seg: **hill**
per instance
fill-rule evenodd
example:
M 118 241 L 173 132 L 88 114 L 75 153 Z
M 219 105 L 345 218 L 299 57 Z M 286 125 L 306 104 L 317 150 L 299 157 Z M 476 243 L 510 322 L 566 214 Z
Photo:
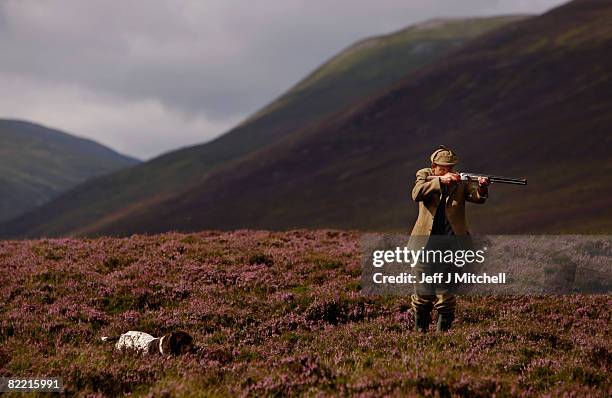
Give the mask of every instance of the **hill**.
M 610 181 L 612 113 L 606 111 L 612 106 L 612 24 L 612 2 L 587 0 L 569 3 L 540 16 L 511 24 L 478 38 L 456 52 L 410 75 L 384 92 L 335 114 L 313 128 L 307 128 L 281 141 L 211 173 L 204 183 L 173 197 L 148 204 L 100 224 L 90 225 L 79 232 L 123 234 L 160 231 L 250 227 L 269 229 L 336 227 L 408 231 L 417 212 L 409 196 L 415 171 L 428 165 L 428 155 L 441 142 L 460 153 L 462 170 L 529 178 L 527 187 L 494 185 L 487 205 L 470 208 L 473 233 L 611 233 L 612 213 L 608 198 L 612 193 Z M 38 228 L 31 219 L 13 225 L 20 233 L 70 232 L 56 224 L 51 228 Z
M 18 120 L 0 119 L 0 197 L 0 221 L 14 217 L 43 204 L 59 194 L 90 178 L 114 171 L 129 166 L 137 164 L 138 160 L 118 153 L 93 141 L 81 138 L 36 124 Z
M 82 227 L 92 232 L 110 226 L 113 222 L 142 208 L 203 182 L 210 173 L 222 166 L 233 163 L 255 151 L 296 133 L 301 128 L 311 128 L 331 114 L 386 87 L 412 71 L 431 63 L 480 34 L 508 23 L 525 18 L 525 16 L 503 16 L 501 17 L 440 20 L 429 21 L 386 35 L 365 39 L 343 50 L 281 96 L 232 130 L 209 143 L 172 152 L 137 166 L 92 180 L 80 185 L 43 208 L 0 229 L 10 235 L 38 235 L 79 234 Z

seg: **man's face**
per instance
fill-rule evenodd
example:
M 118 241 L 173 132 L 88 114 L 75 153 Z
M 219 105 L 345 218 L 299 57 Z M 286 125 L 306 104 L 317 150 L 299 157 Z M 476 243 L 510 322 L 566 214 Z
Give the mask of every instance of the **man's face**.
M 453 170 L 453 166 L 444 166 L 433 163 L 431 168 L 434 175 L 439 176 L 445 175 L 446 173 L 454 171 Z

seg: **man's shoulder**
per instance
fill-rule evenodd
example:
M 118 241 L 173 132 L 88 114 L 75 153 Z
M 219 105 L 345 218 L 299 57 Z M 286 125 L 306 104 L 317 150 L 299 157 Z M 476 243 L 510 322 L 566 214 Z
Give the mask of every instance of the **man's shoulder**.
M 433 174 L 431 168 L 423 168 L 419 170 L 416 173 L 417 176 L 421 176 L 425 177 L 429 176 Z

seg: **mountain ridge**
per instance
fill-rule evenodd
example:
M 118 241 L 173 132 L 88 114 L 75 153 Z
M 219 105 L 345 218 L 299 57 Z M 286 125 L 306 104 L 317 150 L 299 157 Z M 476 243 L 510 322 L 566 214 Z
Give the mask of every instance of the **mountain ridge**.
M 469 210 L 481 215 L 473 223 L 480 233 L 544 233 L 609 232 L 612 228 L 609 208 L 605 199 L 612 189 L 591 172 L 601 159 L 608 159 L 610 115 L 600 112 L 612 105 L 610 76 L 604 72 L 612 67 L 612 29 L 606 21 L 612 14 L 612 4 L 584 1 L 564 6 L 534 18 L 504 27 L 475 39 L 460 50 L 405 78 L 384 94 L 371 98 L 326 119 L 324 125 L 313 132 L 306 129 L 254 154 L 243 162 L 213 173 L 205 183 L 96 232 L 118 234 L 141 232 L 154 233 L 166 230 L 229 229 L 241 227 L 275 229 L 340 227 L 361 229 L 382 228 L 401 230 L 408 227 L 416 209 L 408 210 L 408 188 L 397 189 L 415 170 L 427 166 L 427 155 L 440 143 L 449 144 L 461 154 L 463 170 L 529 177 L 530 185 L 521 188 L 494 185 L 489 206 Z M 490 149 L 495 156 L 483 157 L 477 146 Z M 371 155 L 378 150 L 387 157 L 381 160 Z M 466 145 L 464 137 L 475 137 L 478 141 Z M 398 145 L 406 148 L 406 154 L 396 149 Z M 588 195 L 595 190 L 602 195 Z
M 84 183 L 55 201 L 48 209 L 32 214 L 32 225 L 40 229 L 48 216 L 55 219 L 50 222 L 58 226 L 49 226 L 46 232 L 54 234 L 66 229 L 60 224 L 70 224 L 79 229 L 123 213 L 126 208 L 140 208 L 144 203 L 153 202 L 182 191 L 205 181 L 208 175 L 218 167 L 224 167 L 237 161 L 241 158 L 305 127 L 299 120 L 306 120 L 308 125 L 315 126 L 334 111 L 362 97 L 364 92 L 371 93 L 387 85 L 390 73 L 380 71 L 391 71 L 396 76 L 400 76 L 433 60 L 420 55 L 417 61 L 410 57 L 411 38 L 399 37 L 400 47 L 407 50 L 397 52 L 398 46 L 384 47 L 376 51 L 380 58 L 363 57 L 364 66 L 356 69 L 352 74 L 342 73 L 342 80 L 328 79 L 332 86 L 319 86 L 314 92 L 317 96 L 291 97 L 292 87 L 283 95 L 262 108 L 248 124 L 243 123 L 209 143 L 165 154 L 141 165 Z M 471 38 L 478 33 L 525 17 L 521 16 L 502 16 L 488 19 L 477 19 L 470 31 L 462 34 Z M 445 39 L 439 42 L 442 50 L 433 54 L 436 58 L 459 47 L 454 38 L 450 42 Z M 408 55 L 408 64 L 385 64 L 376 61 L 382 57 L 388 57 L 390 53 L 397 61 Z M 466 22 L 462 21 L 458 26 L 450 25 L 451 32 L 438 32 L 439 35 L 452 35 L 465 31 Z M 289 107 L 287 112 L 265 112 L 271 105 L 278 106 L 279 100 Z M 364 72 L 371 87 L 365 87 L 354 83 L 363 77 Z M 329 64 L 329 60 L 295 85 L 302 85 L 315 72 Z M 381 78 L 373 81 L 369 71 L 373 66 Z M 328 102 L 322 103 L 312 98 L 324 98 Z M 339 95 L 344 103 L 335 100 Z M 321 88 L 327 94 L 321 97 Z M 403 65 L 412 65 L 407 70 Z M 99 202 L 101 197 L 105 199 L 104 203 Z M 355 86 L 359 91 L 355 94 Z

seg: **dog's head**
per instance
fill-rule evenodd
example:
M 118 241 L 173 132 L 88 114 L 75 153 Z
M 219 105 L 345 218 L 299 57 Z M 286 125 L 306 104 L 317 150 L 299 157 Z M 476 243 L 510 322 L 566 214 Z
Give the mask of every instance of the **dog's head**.
M 192 352 L 194 348 L 193 343 L 193 339 L 188 333 L 181 331 L 177 331 L 163 336 L 160 341 L 160 352 L 167 355 L 178 355 L 190 352 Z

